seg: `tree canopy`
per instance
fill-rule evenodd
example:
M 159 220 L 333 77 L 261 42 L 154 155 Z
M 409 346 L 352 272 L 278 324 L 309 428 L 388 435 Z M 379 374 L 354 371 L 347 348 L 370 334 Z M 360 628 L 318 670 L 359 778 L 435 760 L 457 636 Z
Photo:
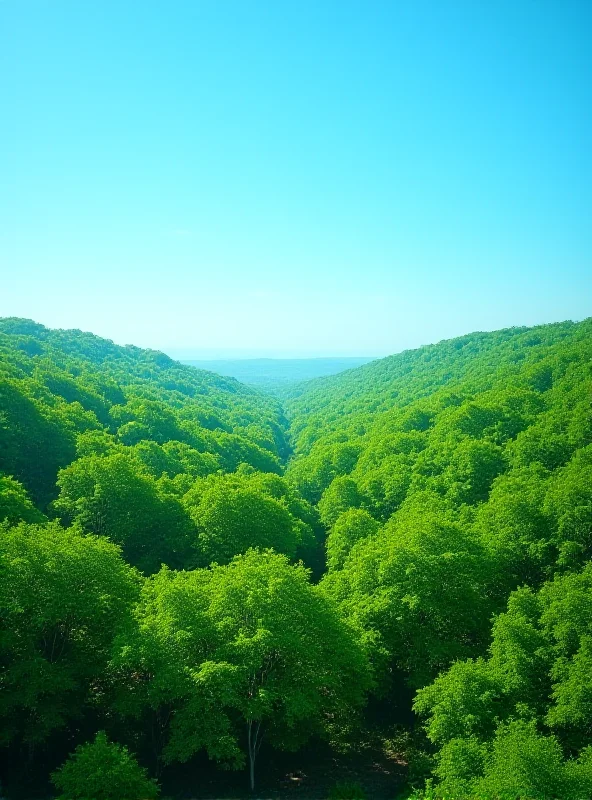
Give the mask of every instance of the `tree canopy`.
M 157 710 L 165 706 L 172 709 L 164 754 L 166 761 L 185 760 L 204 747 L 212 758 L 239 767 L 249 758 L 252 789 L 256 758 L 264 735 L 277 747 L 296 747 L 314 732 L 327 734 L 341 716 L 349 716 L 361 704 L 371 680 L 365 654 L 346 622 L 342 620 L 333 604 L 311 584 L 303 566 L 291 566 L 286 557 L 271 552 L 250 550 L 224 566 L 178 574 L 165 569 L 144 585 L 133 632 L 127 634 L 118 663 L 133 680 L 124 690 L 124 706 L 137 715 L 143 703 Z
M 376 747 L 407 768 L 412 797 L 473 797 L 581 800 L 592 792 L 592 320 L 468 335 L 392 356 L 347 372 L 276 390 L 274 398 L 227 378 L 177 363 L 162 353 L 114 344 L 89 333 L 51 330 L 29 320 L 0 318 L 0 757 L 8 774 L 36 774 L 43 785 L 51 773 L 64 798 L 154 797 L 158 791 L 150 771 L 166 786 L 182 761 L 191 770 L 248 766 L 252 786 L 271 753 L 327 743 L 332 752 L 364 753 Z

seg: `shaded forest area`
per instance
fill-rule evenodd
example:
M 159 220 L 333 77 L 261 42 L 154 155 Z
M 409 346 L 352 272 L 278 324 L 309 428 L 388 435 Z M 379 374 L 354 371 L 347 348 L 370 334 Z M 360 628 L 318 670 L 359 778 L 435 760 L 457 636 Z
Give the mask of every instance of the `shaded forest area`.
M 341 374 L 285 388 L 282 401 L 228 378 L 179 364 L 161 353 L 113 343 L 79 331 L 53 331 L 26 319 L 0 319 L 0 747 L 2 791 L 11 800 L 57 797 L 67 800 L 131 800 L 254 796 L 318 798 L 503 798 L 585 800 L 592 791 L 592 320 L 478 333 L 382 359 Z

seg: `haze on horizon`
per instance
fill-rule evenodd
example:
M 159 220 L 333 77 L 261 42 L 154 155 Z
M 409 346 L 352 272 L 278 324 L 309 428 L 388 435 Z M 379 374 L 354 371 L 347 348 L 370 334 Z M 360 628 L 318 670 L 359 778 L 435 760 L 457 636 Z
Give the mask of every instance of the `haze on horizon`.
M 474 331 L 583 318 L 592 315 L 592 4 L 580 0 L 483 4 L 462 0 L 407 0 L 399 2 L 198 2 L 144 3 L 5 0 L 0 5 L 0 118 L 0 316 L 27 316 L 50 327 L 81 328 L 116 341 L 163 350 L 178 358 L 381 356 Z

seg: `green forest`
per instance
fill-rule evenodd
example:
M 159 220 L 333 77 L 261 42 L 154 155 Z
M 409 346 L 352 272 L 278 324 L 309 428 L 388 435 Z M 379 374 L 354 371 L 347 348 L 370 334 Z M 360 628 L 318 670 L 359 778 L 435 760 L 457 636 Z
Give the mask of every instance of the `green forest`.
M 273 797 L 445 800 L 584 800 L 592 798 L 592 319 L 463 336 L 278 390 L 275 395 L 173 360 L 160 352 L 115 344 L 87 332 L 49 329 L 28 319 L 2 318 L 0 327 L 0 796 L 15 800 L 154 800 L 160 798 Z

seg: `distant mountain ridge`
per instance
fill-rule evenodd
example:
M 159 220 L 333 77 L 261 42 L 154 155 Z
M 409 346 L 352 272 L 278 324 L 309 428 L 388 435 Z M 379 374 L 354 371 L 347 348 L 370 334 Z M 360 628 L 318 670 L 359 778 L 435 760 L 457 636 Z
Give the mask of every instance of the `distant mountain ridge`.
M 322 357 L 318 358 L 264 358 L 246 359 L 182 360 L 181 363 L 203 370 L 208 370 L 224 376 L 234 378 L 245 384 L 257 387 L 266 391 L 273 392 L 313 379 L 333 375 L 362 366 L 375 360 L 373 357 Z

